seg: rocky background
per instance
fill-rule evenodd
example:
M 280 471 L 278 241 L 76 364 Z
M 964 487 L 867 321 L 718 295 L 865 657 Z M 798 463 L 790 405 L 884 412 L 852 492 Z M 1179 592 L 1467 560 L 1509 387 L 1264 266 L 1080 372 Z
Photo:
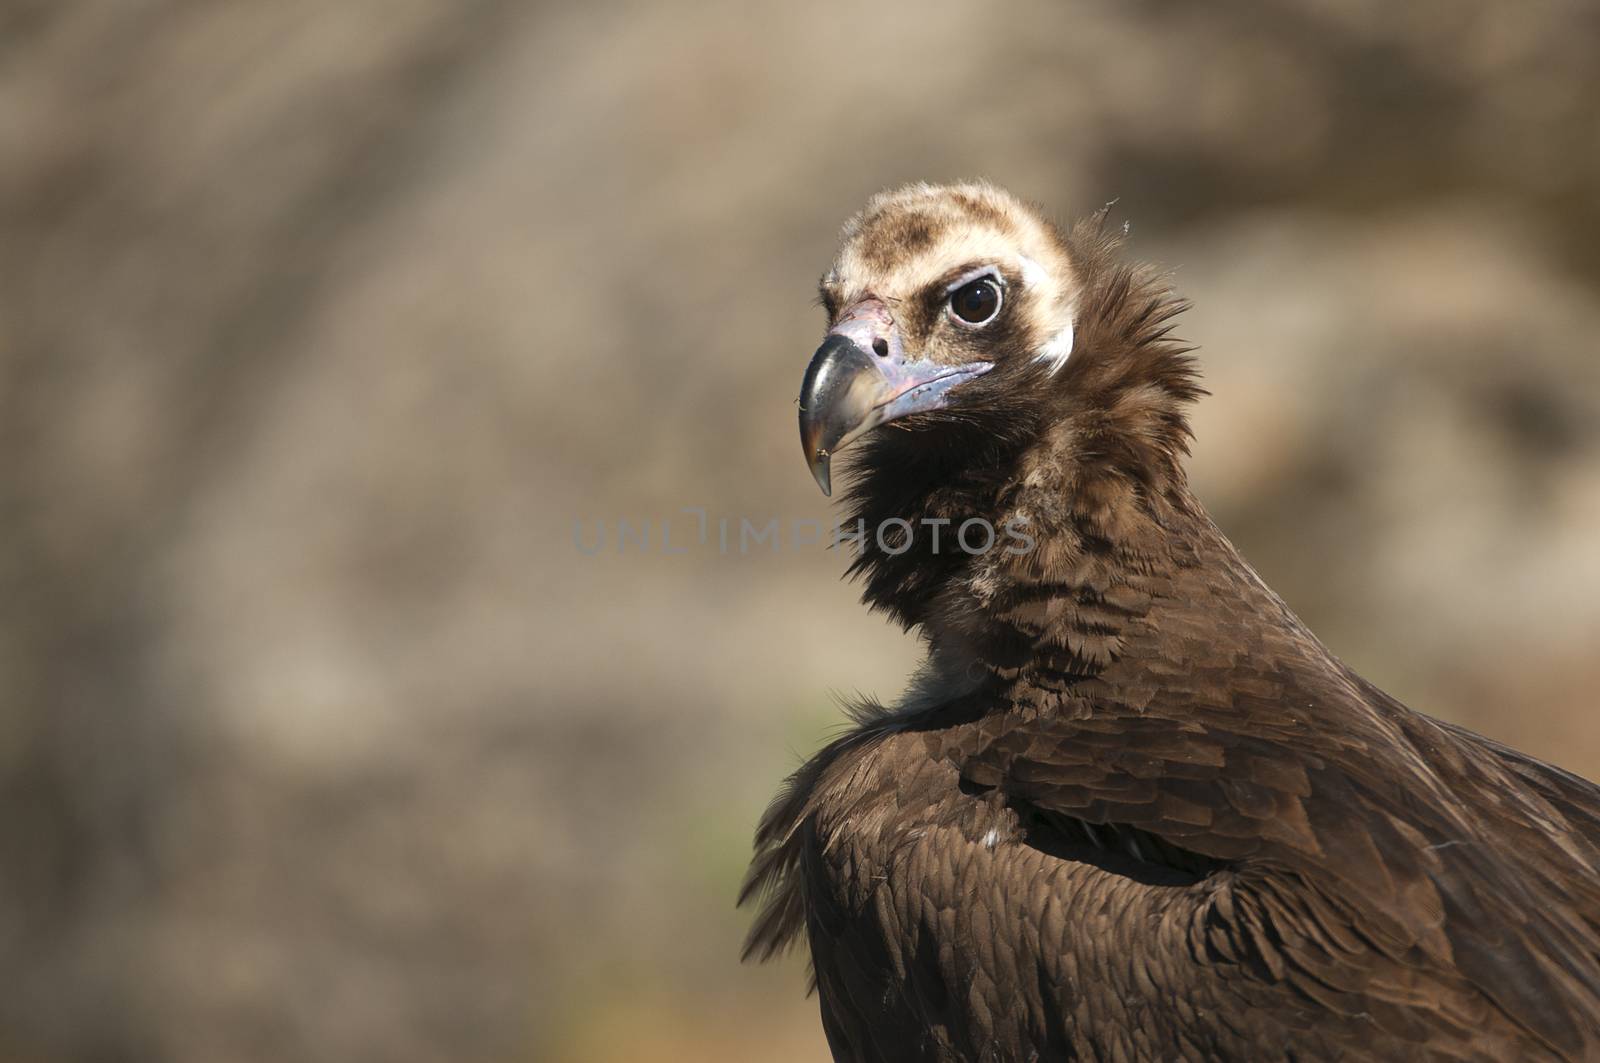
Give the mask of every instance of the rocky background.
M 815 547 L 718 551 L 716 519 L 831 519 L 797 452 L 792 400 L 821 323 L 811 295 L 841 220 L 875 189 L 907 180 L 987 175 L 1069 219 L 1114 198 L 1134 254 L 1174 266 L 1213 394 L 1198 410 L 1194 480 L 1222 525 L 1337 653 L 1400 697 L 1595 777 L 1600 766 L 1600 8 L 1585 2 L 1026 3 L 547 5 L 487 0 L 13 2 L 0 9 L 0 972 L 0 1061 L 822 1060 L 825 1054 L 801 964 L 740 968 L 735 893 L 754 821 L 782 774 L 840 723 L 829 691 L 895 693 L 918 651 L 838 582 L 844 559 Z M 651 519 L 653 548 L 584 554 L 573 535 Z M 660 549 L 663 520 L 686 553 Z

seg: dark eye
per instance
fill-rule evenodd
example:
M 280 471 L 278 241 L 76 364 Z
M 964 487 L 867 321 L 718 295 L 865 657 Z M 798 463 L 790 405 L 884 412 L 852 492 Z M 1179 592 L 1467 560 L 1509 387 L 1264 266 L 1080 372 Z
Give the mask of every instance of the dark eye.
M 978 325 L 986 323 L 996 315 L 1001 305 L 1001 292 L 995 281 L 989 277 L 981 277 L 961 286 L 951 293 L 949 301 L 950 310 L 957 318 L 969 324 Z

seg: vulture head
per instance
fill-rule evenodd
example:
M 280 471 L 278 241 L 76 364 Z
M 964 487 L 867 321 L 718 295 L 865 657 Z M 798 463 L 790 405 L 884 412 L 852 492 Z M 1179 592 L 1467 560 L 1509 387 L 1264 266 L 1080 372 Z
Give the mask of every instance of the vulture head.
M 842 247 L 819 285 L 829 327 L 806 372 L 800 398 L 800 434 L 807 461 L 823 493 L 831 493 L 833 456 L 850 447 L 855 477 L 849 500 L 864 532 L 853 571 L 866 576 L 866 599 L 907 625 L 930 624 L 936 600 L 952 600 L 953 582 L 981 597 L 1004 577 L 1004 564 L 1049 565 L 1049 559 L 993 558 L 994 550 L 970 552 L 988 533 L 958 545 L 953 532 L 967 520 L 1023 529 L 1022 543 L 1071 525 L 1092 535 L 1099 524 L 1123 540 L 1137 522 L 1187 498 L 1182 467 L 1189 435 L 1183 408 L 1201 392 L 1187 349 L 1167 339 L 1170 319 L 1183 308 L 1153 273 L 1115 262 L 1116 238 L 1104 231 L 1104 211 L 1068 233 L 998 187 L 976 183 L 939 186 L 920 184 L 880 194 L 844 226 Z
M 1037 393 L 1067 364 L 1073 347 L 1076 280 L 1070 256 L 1053 229 L 1000 190 L 985 186 L 934 187 L 922 185 L 880 195 L 846 225 L 843 247 L 820 284 L 820 296 L 831 329 L 808 369 L 802 392 L 801 435 L 813 473 L 825 494 L 831 493 L 830 457 L 877 425 L 910 420 L 901 430 L 1006 417 L 1006 398 L 1020 389 Z M 960 411 L 945 417 L 928 416 L 945 410 Z

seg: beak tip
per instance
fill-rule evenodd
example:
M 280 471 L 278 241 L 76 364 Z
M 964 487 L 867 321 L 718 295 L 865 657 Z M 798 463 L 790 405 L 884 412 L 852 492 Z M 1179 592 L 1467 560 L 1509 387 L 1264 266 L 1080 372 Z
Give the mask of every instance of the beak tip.
M 800 438 L 808 466 L 824 496 L 831 497 L 830 457 L 875 424 L 874 413 L 885 399 L 888 382 L 876 358 L 848 336 L 833 331 L 821 344 L 808 366 L 801 390 L 799 416 Z
M 814 478 L 825 497 L 831 497 L 830 457 L 826 451 L 813 451 L 809 465 Z

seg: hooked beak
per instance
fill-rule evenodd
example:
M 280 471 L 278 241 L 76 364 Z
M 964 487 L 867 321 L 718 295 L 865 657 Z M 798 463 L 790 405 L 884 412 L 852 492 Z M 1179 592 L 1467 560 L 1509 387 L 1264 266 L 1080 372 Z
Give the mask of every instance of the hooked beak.
M 809 363 L 801 389 L 799 422 L 802 445 L 812 473 L 824 495 L 831 495 L 830 457 L 875 427 L 915 413 L 944 408 L 951 389 L 992 369 L 992 362 L 976 362 L 955 366 L 907 358 L 887 306 L 874 297 L 853 305 L 829 333 Z

